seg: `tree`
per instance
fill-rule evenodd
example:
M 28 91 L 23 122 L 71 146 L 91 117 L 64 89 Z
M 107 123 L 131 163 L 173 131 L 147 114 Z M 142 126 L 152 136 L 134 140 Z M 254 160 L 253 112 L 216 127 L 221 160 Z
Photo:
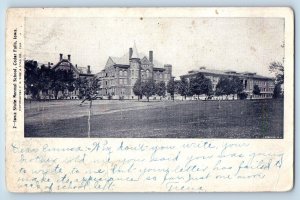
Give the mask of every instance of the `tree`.
M 94 96 L 98 94 L 98 91 L 100 87 L 100 80 L 96 77 L 88 78 L 84 77 L 80 77 L 75 80 L 73 84 L 75 88 L 79 90 L 79 98 L 81 99 L 88 95 Z
M 161 82 L 156 83 L 155 86 L 156 93 L 159 97 L 160 95 L 160 99 L 161 101 L 162 97 L 164 97 L 166 92 L 166 88 L 165 83 L 161 81 Z
M 173 78 L 171 78 L 168 83 L 167 86 L 167 92 L 170 93 L 171 97 L 171 98 L 174 102 L 175 85 L 175 82 Z
M 186 96 L 188 96 L 189 90 L 189 85 L 186 79 L 185 78 L 181 78 L 181 79 L 178 84 L 177 91 L 178 93 L 186 99 Z
M 260 95 L 261 94 L 260 87 L 259 89 L 258 85 L 254 85 L 253 92 L 254 95 Z
M 238 94 L 239 99 L 244 100 L 242 99 L 247 99 L 248 94 L 246 92 L 242 92 Z
M 230 81 L 231 85 L 231 94 L 238 94 L 242 92 L 243 92 L 244 88 L 243 84 L 240 78 L 236 76 L 232 76 L 234 77 L 231 77 Z
M 62 92 L 67 89 L 72 88 L 75 83 L 75 79 L 73 73 L 73 71 L 69 70 L 64 70 L 58 69 L 60 70 L 53 70 L 51 74 L 51 83 L 50 90 L 51 88 L 54 92 L 55 99 L 59 98 L 58 97 L 58 93 L 61 91 Z
M 269 70 L 270 72 L 275 74 L 276 78 L 275 80 L 275 84 L 283 84 L 284 82 L 284 67 L 282 63 L 280 62 L 271 62 L 269 66 Z
M 192 78 L 191 77 L 190 86 L 192 93 L 198 96 L 198 100 L 199 99 L 199 95 L 204 94 L 207 96 L 211 95 L 212 93 L 212 84 L 210 79 L 206 78 L 203 74 L 199 73 L 196 75 L 197 76 Z
M 199 73 L 196 76 L 196 77 L 191 78 L 190 83 L 190 87 L 193 94 L 198 96 L 198 100 L 199 99 L 199 95 L 203 94 L 202 88 L 202 84 L 205 78 L 203 74 Z
M 175 92 L 174 93 L 180 94 L 182 97 L 182 99 L 184 95 L 185 97 L 183 89 L 183 84 L 181 80 L 179 81 L 175 81 Z
M 228 95 L 232 95 L 236 94 L 238 95 L 243 92 L 244 88 L 242 81 L 237 77 L 235 76 L 231 77 L 221 77 L 219 80 L 219 81 L 216 86 L 216 91 L 215 93 L 217 96 L 226 95 L 226 99 L 228 99 Z
M 41 91 L 44 98 L 48 96 L 48 92 L 51 87 L 51 83 L 52 81 L 51 79 L 53 71 L 51 68 L 47 67 L 44 65 L 43 64 L 39 70 L 38 69 L 39 79 L 36 84 L 38 88 L 39 92 Z
M 138 96 L 138 100 L 139 102 L 141 95 L 142 97 L 142 89 L 141 85 L 142 87 L 141 81 L 139 78 L 135 83 L 133 87 L 133 91 L 136 96 Z
M 203 82 L 202 88 L 203 94 L 206 94 L 204 95 L 209 96 L 213 94 L 212 83 L 210 79 L 209 78 L 205 78 Z
M 26 94 L 31 94 L 33 99 L 39 99 L 39 90 L 37 85 L 39 78 L 39 71 L 38 66 L 36 61 L 30 60 L 25 60 L 25 77 L 24 75 L 25 82 Z
M 85 95 L 86 97 L 86 92 L 89 86 L 89 82 L 87 78 L 85 77 L 79 77 L 81 78 L 77 78 L 74 83 L 75 89 L 77 89 L 79 92 L 79 98 L 82 99 Z
M 100 81 L 97 77 L 93 77 L 89 79 L 88 79 L 90 94 L 94 95 L 94 96 L 98 94 L 98 91 L 100 87 Z
M 281 84 L 276 84 L 273 92 L 273 97 L 274 99 L 281 98 L 282 97 Z
M 141 86 L 142 90 L 142 95 L 146 96 L 146 97 L 149 103 L 149 97 L 153 95 L 155 95 L 156 90 L 155 88 L 155 84 L 153 80 L 151 79 L 145 82 L 142 82 Z
M 230 81 L 228 77 L 221 77 L 218 82 L 216 86 L 216 90 L 215 93 L 217 96 L 221 96 L 226 95 L 227 97 L 230 93 L 230 89 L 231 91 L 230 86 L 231 88 L 230 83 Z

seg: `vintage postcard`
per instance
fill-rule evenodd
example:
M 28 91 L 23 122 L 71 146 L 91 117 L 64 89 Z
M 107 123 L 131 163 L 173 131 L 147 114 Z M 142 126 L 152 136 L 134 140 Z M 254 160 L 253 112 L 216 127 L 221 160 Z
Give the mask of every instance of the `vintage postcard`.
M 7 189 L 12 192 L 209 192 L 288 191 L 293 188 L 294 172 L 294 17 L 292 8 L 252 8 L 12 8 L 7 10 L 6 39 L 6 179 Z

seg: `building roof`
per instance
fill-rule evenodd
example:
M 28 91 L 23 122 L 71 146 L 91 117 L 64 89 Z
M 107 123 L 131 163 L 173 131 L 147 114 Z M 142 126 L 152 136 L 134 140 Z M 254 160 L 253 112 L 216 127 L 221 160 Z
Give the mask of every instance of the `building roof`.
M 153 71 L 161 71 L 159 72 L 164 71 L 166 70 L 163 68 L 162 68 L 153 67 Z
M 194 74 L 201 73 L 205 74 L 218 75 L 222 76 L 223 75 L 240 76 L 262 79 L 271 79 L 273 80 L 275 78 L 259 75 L 254 72 L 237 72 L 234 70 L 223 70 L 207 69 L 203 67 L 202 67 L 198 70 L 192 70 L 188 72 L 188 74 L 181 76 L 188 76 Z
M 120 57 L 110 56 L 107 61 L 105 68 L 110 67 L 114 65 L 117 65 L 125 67 L 125 65 L 130 65 L 129 60 L 129 52 L 127 52 L 127 53 Z M 143 53 L 138 53 L 138 51 L 135 44 L 134 43 L 132 58 L 137 58 L 142 59 L 146 58 L 149 62 L 149 59 L 147 55 Z M 159 68 L 163 69 L 163 64 L 158 61 L 154 59 L 153 58 L 153 63 L 154 67 L 158 69 Z
M 124 54 L 124 55 L 120 57 L 115 57 L 111 56 L 108 58 L 111 58 L 114 64 L 125 65 L 129 65 L 129 53 L 128 53 Z
M 56 64 L 53 66 L 53 69 L 57 68 L 59 66 L 63 63 L 67 63 L 72 69 L 74 71 L 80 75 L 84 75 L 91 76 L 94 74 L 88 74 L 87 72 L 87 68 L 85 67 L 81 67 L 76 65 L 76 67 L 67 59 L 63 59 L 61 60 Z

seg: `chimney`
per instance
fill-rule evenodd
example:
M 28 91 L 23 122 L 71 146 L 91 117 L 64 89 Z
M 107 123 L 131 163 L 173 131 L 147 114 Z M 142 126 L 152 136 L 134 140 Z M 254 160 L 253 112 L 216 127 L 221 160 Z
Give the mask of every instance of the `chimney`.
M 77 64 L 76 63 L 75 67 L 78 68 Z
M 68 61 L 71 61 L 71 55 L 69 53 L 68 57 Z
M 88 65 L 87 68 L 87 74 L 91 74 L 90 65 Z
M 152 64 L 153 62 L 153 51 L 149 51 L 149 60 Z
M 166 71 L 166 73 L 172 74 L 172 65 L 170 64 L 166 64 L 165 63 L 164 68 Z
M 51 66 L 50 62 L 48 62 L 48 68 L 52 67 Z
M 63 58 L 63 54 L 62 53 L 58 54 L 60 55 L 60 62 Z
M 129 59 L 131 59 L 132 58 L 133 50 L 132 48 L 129 48 Z

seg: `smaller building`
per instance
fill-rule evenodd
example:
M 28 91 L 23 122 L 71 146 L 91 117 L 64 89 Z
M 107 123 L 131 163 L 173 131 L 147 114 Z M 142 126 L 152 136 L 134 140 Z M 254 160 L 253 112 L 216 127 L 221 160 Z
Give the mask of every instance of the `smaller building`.
M 63 54 L 59 54 L 59 61 L 53 66 L 51 66 L 52 69 L 57 70 L 70 70 L 73 72 L 74 76 L 74 78 L 80 78 L 85 77 L 90 78 L 94 76 L 91 71 L 91 67 L 89 65 L 86 67 L 80 67 L 76 65 L 78 64 L 73 65 L 71 61 L 71 54 L 67 55 L 67 58 L 65 58 L 64 59 Z M 48 64 L 49 66 L 49 63 Z
M 252 99 L 261 98 L 272 98 L 273 93 L 275 85 L 275 79 L 273 78 L 259 75 L 254 72 L 237 72 L 233 70 L 216 70 L 206 69 L 206 67 L 201 67 L 197 70 L 192 70 L 188 72 L 189 73 L 181 76 L 179 77 L 184 78 L 188 80 L 188 81 L 197 74 L 200 73 L 211 80 L 213 89 L 214 92 L 216 89 L 216 87 L 220 78 L 221 77 L 225 76 L 230 77 L 234 76 L 239 77 L 244 86 L 244 92 L 248 94 L 248 98 L 254 98 Z M 260 90 L 261 95 L 254 95 L 253 93 L 254 85 L 258 86 Z
M 91 70 L 91 68 L 89 65 L 86 67 L 79 67 L 77 64 L 73 65 L 71 61 L 71 55 L 67 55 L 67 59 L 63 57 L 63 54 L 59 54 L 59 59 L 57 63 L 55 64 L 48 62 L 48 64 L 46 64 L 38 63 L 38 67 L 45 66 L 46 68 L 46 66 L 56 71 L 60 70 L 65 71 L 72 71 L 73 75 L 74 78 L 77 79 L 81 78 L 85 78 L 89 79 L 94 77 L 94 75 Z M 78 99 L 79 97 L 79 88 L 74 87 L 76 88 L 72 92 L 67 89 L 58 92 L 57 97 L 59 99 Z M 44 99 L 55 99 L 55 92 L 52 90 L 49 90 L 41 92 L 40 97 Z

